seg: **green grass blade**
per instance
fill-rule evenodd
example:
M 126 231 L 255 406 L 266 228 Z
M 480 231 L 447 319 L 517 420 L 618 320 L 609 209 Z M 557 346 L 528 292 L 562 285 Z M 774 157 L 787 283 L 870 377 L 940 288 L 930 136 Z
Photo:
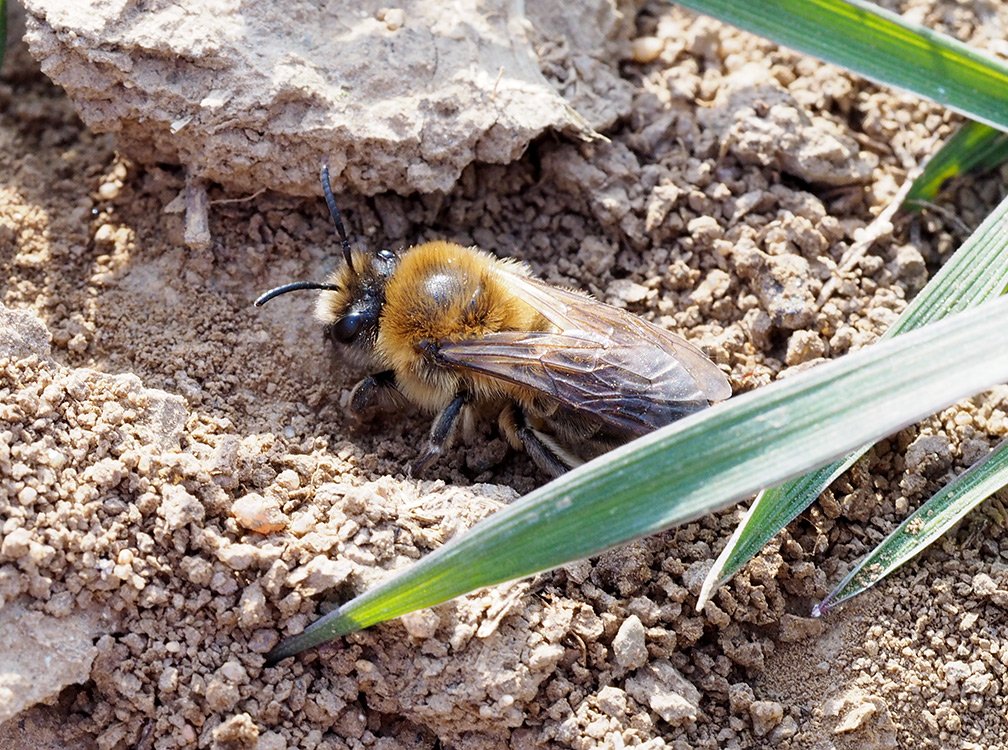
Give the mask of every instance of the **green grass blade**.
M 904 206 L 910 210 L 919 210 L 923 204 L 934 200 L 945 181 L 951 178 L 975 170 L 986 170 L 995 168 L 1008 159 L 1008 134 L 980 123 L 967 121 L 956 131 L 928 161 L 923 171 L 914 181 L 904 201 Z
M 895 14 L 863 0 L 678 0 L 678 4 L 763 36 L 780 44 L 841 66 L 878 82 L 898 87 L 928 98 L 986 124 L 1008 130 L 1008 66 L 948 36 L 909 22 Z
M 905 310 L 893 326 L 884 334 L 885 338 L 909 331 L 950 314 L 979 304 L 1003 293 L 1008 285 L 1008 199 L 1005 199 L 946 263 Z M 762 549 L 767 542 L 810 505 L 829 484 L 856 462 L 871 446 L 865 445 L 845 459 L 784 485 L 764 490 L 757 497 L 708 573 L 698 601 L 699 609 L 717 587 L 728 580 Z
M 908 334 L 867 348 L 695 414 L 584 465 L 533 492 L 479 524 L 416 563 L 313 623 L 303 633 L 282 643 L 268 658 L 273 662 L 330 639 L 493 584 L 547 570 L 720 509 L 770 483 L 801 473 L 865 442 L 890 433 L 965 396 L 1008 378 L 1008 297 Z
M 866 590 L 921 552 L 960 520 L 971 510 L 995 492 L 1008 485 L 1008 439 L 1000 443 L 992 452 L 946 486 L 911 515 L 850 572 L 826 598 L 813 609 L 813 616 L 819 616 L 846 600 Z

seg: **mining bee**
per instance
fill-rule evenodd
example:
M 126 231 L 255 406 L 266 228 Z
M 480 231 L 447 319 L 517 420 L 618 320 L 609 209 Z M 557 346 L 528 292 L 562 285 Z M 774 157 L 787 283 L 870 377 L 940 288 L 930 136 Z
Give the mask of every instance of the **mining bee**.
M 352 250 L 331 189 L 327 166 L 321 172 L 323 193 L 342 245 L 344 264 L 323 283 L 300 281 L 273 288 L 254 301 L 257 307 L 286 292 L 308 289 L 321 290 L 315 313 L 333 344 L 354 354 L 374 371 L 354 386 L 349 409 L 358 417 L 390 403 L 410 402 L 436 415 L 427 440 L 411 468 L 414 475 L 424 471 L 451 443 L 461 422 L 470 425 L 475 416 L 496 416 L 501 431 L 514 450 L 524 450 L 544 473 L 555 476 L 612 448 L 731 396 L 728 378 L 700 350 L 681 337 L 623 310 L 534 278 L 526 264 L 446 241 L 427 242 L 399 252 Z

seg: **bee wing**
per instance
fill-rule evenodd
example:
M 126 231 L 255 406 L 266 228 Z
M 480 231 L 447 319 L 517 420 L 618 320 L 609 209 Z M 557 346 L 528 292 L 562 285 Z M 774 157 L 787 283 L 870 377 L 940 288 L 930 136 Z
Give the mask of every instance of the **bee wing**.
M 684 339 L 619 308 L 600 303 L 585 296 L 503 269 L 498 271 L 513 293 L 540 313 L 558 330 L 554 332 L 501 332 L 455 342 L 439 342 L 436 355 L 442 363 L 535 390 L 575 410 L 590 413 L 612 427 L 635 436 L 649 432 L 732 394 L 727 378 L 702 352 Z
M 592 414 L 613 428 L 634 436 L 644 434 L 707 406 L 708 400 L 678 360 L 645 341 L 638 341 L 636 346 L 610 346 L 591 335 L 583 336 L 569 333 L 501 332 L 478 338 L 438 344 L 436 356 L 439 362 L 534 390 L 575 410 Z
M 654 358 L 660 352 L 677 361 L 684 370 L 680 377 L 691 379 L 709 402 L 719 402 L 731 396 L 731 386 L 725 374 L 695 346 L 676 334 L 626 311 L 597 301 L 583 294 L 547 284 L 542 281 L 503 269 L 498 271 L 513 292 L 545 317 L 563 333 L 588 336 L 613 349 L 625 348 L 645 360 L 643 349 L 655 349 Z M 632 357 L 628 363 L 634 365 Z

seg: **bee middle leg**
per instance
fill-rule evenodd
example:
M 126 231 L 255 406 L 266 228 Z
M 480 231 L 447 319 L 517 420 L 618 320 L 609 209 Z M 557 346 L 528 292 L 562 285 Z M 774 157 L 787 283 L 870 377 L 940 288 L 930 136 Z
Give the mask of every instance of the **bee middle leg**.
M 553 445 L 547 443 L 538 432 L 527 425 L 525 416 L 518 406 L 511 403 L 502 410 L 498 422 L 500 428 L 508 442 L 517 450 L 523 449 L 542 471 L 554 478 L 566 472 L 572 466 Z
M 460 417 L 468 401 L 468 395 L 459 393 L 436 417 L 429 434 L 427 442 L 419 456 L 412 464 L 410 468 L 411 475 L 416 476 L 425 471 L 450 444 L 455 434 Z

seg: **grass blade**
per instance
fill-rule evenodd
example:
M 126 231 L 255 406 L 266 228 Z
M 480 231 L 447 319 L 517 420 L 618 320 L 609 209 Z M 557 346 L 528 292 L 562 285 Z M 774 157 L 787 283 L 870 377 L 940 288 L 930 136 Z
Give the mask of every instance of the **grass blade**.
M 995 492 L 1008 485 L 1008 440 L 1004 440 L 989 454 L 943 488 L 903 522 L 847 575 L 829 595 L 813 609 L 813 616 L 821 616 L 842 602 L 866 590 L 921 552 L 960 520 L 976 506 Z
M 878 82 L 898 87 L 928 98 L 986 124 L 1008 130 L 1008 66 L 948 36 L 909 22 L 897 15 L 864 0 L 761 0 L 757 2 L 743 2 L 739 0 L 678 0 L 678 4 L 763 36 L 780 44 L 841 66 Z
M 911 303 L 883 338 L 898 335 L 950 314 L 979 304 L 1003 293 L 1008 285 L 1008 199 L 1005 199 L 953 255 Z M 700 609 L 715 589 L 728 580 L 762 549 L 767 542 L 810 505 L 829 484 L 854 464 L 871 446 L 865 445 L 845 459 L 783 485 L 764 490 L 758 495 L 710 570 L 696 605 Z
M 928 161 L 923 171 L 914 182 L 905 198 L 904 205 L 909 210 L 919 210 L 924 204 L 933 200 L 944 183 L 951 178 L 978 169 L 982 170 L 993 169 L 1008 159 L 1008 134 L 980 123 L 967 121 L 956 131 Z
M 498 512 L 418 562 L 313 623 L 303 633 L 283 642 L 268 657 L 270 664 L 325 641 L 486 586 L 550 569 L 723 508 L 767 484 L 796 475 L 868 440 L 886 435 L 963 397 L 1008 378 L 1008 301 L 1008 297 L 892 340 L 875 345 L 698 413 L 583 465 Z M 957 368 L 946 366 L 954 358 Z

